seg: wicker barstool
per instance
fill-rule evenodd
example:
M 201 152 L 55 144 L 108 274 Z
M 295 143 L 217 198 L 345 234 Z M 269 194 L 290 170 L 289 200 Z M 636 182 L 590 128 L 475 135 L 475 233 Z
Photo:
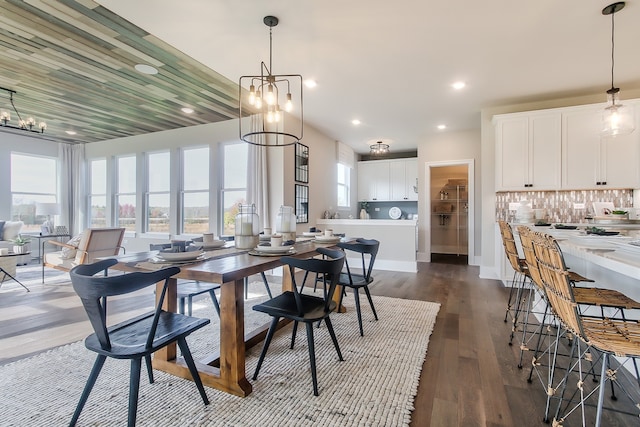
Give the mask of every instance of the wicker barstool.
M 527 293 L 530 293 L 531 279 L 525 259 L 519 256 L 514 236 L 510 225 L 506 221 L 500 220 L 498 222 L 506 256 L 514 272 L 509 294 L 504 320 L 505 324 L 511 314 L 512 326 L 509 341 L 509 345 L 511 345 L 517 328 L 518 321 L 521 311 L 526 303 L 524 300 Z
M 553 426 L 561 426 L 566 418 L 579 408 L 582 416 L 582 424 L 586 425 L 585 401 L 598 392 L 597 411 L 594 423 L 596 427 L 601 425 L 602 412 L 604 408 L 604 392 L 606 380 L 615 383 L 624 391 L 618 377 L 620 368 L 629 360 L 634 360 L 640 356 L 640 324 L 636 321 L 629 321 L 621 319 L 599 318 L 582 315 L 569 276 L 560 247 L 553 237 L 540 233 L 533 232 L 534 253 L 538 264 L 541 279 L 550 306 L 566 330 L 574 336 L 571 353 L 576 359 L 568 364 L 564 377 L 553 386 L 549 387 L 547 393 L 547 409 L 556 389 L 562 387 L 562 393 L 558 398 L 558 404 L 553 422 Z M 601 364 L 600 382 L 592 389 L 586 388 L 585 375 L 582 369 L 582 362 L 586 360 L 594 364 L 592 350 L 601 354 Z M 576 369 L 578 376 L 577 386 L 573 396 L 579 396 L 579 402 L 571 407 L 568 403 L 563 411 L 562 406 L 569 382 L 569 377 Z M 610 355 L 627 358 L 619 367 L 613 369 L 609 364 Z M 632 414 L 637 418 L 640 413 Z M 549 412 L 545 412 L 546 420 Z M 624 392 L 631 398 L 630 393 Z M 638 402 L 633 403 L 638 407 Z
M 568 271 L 568 277 L 573 289 L 575 299 L 579 306 L 593 306 L 600 307 L 600 318 L 611 317 L 618 315 L 625 321 L 624 309 L 640 309 L 640 303 L 630 298 L 624 294 L 616 290 L 582 286 L 577 286 L 581 282 L 594 282 L 572 271 Z M 531 279 L 538 291 L 541 300 L 546 300 L 538 266 L 537 260 L 534 254 L 532 236 L 533 231 L 528 226 L 518 226 L 518 232 Z M 529 317 L 529 312 L 525 316 L 519 368 L 522 364 L 523 352 L 530 349 L 526 346 L 534 335 L 538 335 L 539 340 L 531 363 L 535 365 L 541 337 L 537 334 L 545 329 L 547 310 L 545 309 L 544 314 L 539 326 L 529 339 L 525 339 Z M 615 313 L 605 313 L 605 308 L 613 308 Z

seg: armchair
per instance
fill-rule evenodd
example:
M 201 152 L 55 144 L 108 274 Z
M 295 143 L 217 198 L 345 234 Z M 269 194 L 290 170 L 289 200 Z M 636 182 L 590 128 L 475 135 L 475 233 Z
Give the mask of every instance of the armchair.
M 48 244 L 60 248 L 59 251 L 47 253 L 43 250 L 42 259 L 42 283 L 44 283 L 44 268 L 48 267 L 67 272 L 77 265 L 88 264 L 95 262 L 97 257 L 105 257 L 118 255 L 124 249 L 121 245 L 124 236 L 125 228 L 90 228 L 85 230 L 82 234 L 77 247 L 71 244 L 60 242 L 53 240 L 48 240 L 44 243 L 43 248 Z M 75 250 L 75 256 L 69 256 L 67 252 Z

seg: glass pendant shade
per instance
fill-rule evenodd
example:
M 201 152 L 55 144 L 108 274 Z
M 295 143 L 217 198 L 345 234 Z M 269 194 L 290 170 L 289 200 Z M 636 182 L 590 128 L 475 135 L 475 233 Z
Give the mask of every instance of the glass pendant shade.
M 635 119 L 633 109 L 620 103 L 618 99 L 619 91 L 612 93 L 608 93 L 608 101 L 603 113 L 603 118 L 601 132 L 601 136 L 606 137 L 611 137 L 621 135 L 629 134 L 633 132 L 635 128 Z
M 604 137 L 631 134 L 636 129 L 633 125 L 633 114 L 628 107 L 621 105 L 617 105 L 615 106 L 610 106 L 605 109 L 603 116 L 603 124 L 601 134 Z

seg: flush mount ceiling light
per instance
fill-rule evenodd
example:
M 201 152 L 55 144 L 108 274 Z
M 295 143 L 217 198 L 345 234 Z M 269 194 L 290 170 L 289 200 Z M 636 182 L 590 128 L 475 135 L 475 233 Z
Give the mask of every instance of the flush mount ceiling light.
M 195 111 L 191 108 L 187 107 L 183 107 L 182 109 L 181 107 L 181 111 L 186 114 L 191 114 Z
M 13 95 L 18 93 L 16 91 L 0 87 L 0 90 L 3 90 L 7 92 L 9 96 L 9 102 L 17 118 L 17 126 L 9 123 L 11 120 L 11 114 L 9 110 L 0 110 L 0 127 L 23 130 L 38 133 L 44 133 L 47 127 L 46 123 L 42 121 L 36 124 L 36 120 L 30 116 L 25 119 L 24 120 L 16 108 L 13 99 Z
M 239 90 L 240 138 L 250 144 L 270 147 L 291 145 L 301 140 L 303 133 L 303 112 L 302 93 L 303 77 L 298 74 L 273 74 L 273 68 L 272 29 L 279 24 L 278 18 L 273 16 L 266 16 L 263 20 L 264 24 L 269 27 L 269 66 L 262 61 L 260 75 L 248 76 L 241 76 L 239 82 Z M 295 108 L 299 110 L 299 128 L 296 133 L 291 129 L 284 130 L 282 108 L 289 113 Z M 257 112 L 257 121 L 253 121 L 251 129 L 243 129 L 243 117 Z M 248 96 L 243 87 L 249 86 Z
M 158 69 L 152 66 L 145 64 L 136 64 L 134 67 L 136 71 L 137 71 L 144 74 L 150 75 L 154 75 L 158 73 Z
M 602 11 L 602 15 L 611 15 L 611 87 L 607 92 L 607 105 L 604 110 L 602 127 L 601 132 L 601 136 L 614 136 L 632 133 L 634 129 L 634 121 L 633 112 L 627 107 L 620 103 L 619 96 L 620 89 L 614 86 L 614 49 L 615 45 L 614 34 L 614 15 L 625 7 L 625 2 L 616 2 L 605 7 Z
M 384 143 L 382 142 L 384 141 L 378 141 L 374 144 L 370 145 L 370 154 L 375 155 L 384 155 L 389 153 L 389 145 Z

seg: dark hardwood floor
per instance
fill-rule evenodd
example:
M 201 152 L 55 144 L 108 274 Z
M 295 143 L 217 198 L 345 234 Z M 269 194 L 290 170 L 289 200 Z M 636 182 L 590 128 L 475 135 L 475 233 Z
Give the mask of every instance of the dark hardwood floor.
M 527 384 L 528 366 L 518 370 L 518 345 L 508 346 L 510 324 L 503 322 L 508 292 L 498 281 L 478 279 L 478 267 L 449 263 L 420 263 L 418 274 L 386 271 L 374 271 L 375 281 L 371 288 L 374 295 L 439 302 L 441 306 L 434 330 L 431 336 L 412 415 L 412 426 L 541 426 L 546 398 L 542 387 L 537 383 Z M 90 331 L 86 316 L 71 286 L 39 285 L 33 285 L 30 294 L 18 287 L 0 288 L 0 365 L 61 345 L 84 338 Z M 110 302 L 110 311 L 130 317 L 133 311 L 146 311 L 153 303 L 152 297 L 138 295 Z M 639 426 L 637 418 L 607 413 L 604 426 Z M 582 425 L 578 418 L 572 417 L 563 426 Z M 387 349 L 389 357 L 393 357 L 393 349 Z M 29 321 L 23 321 L 27 312 Z

